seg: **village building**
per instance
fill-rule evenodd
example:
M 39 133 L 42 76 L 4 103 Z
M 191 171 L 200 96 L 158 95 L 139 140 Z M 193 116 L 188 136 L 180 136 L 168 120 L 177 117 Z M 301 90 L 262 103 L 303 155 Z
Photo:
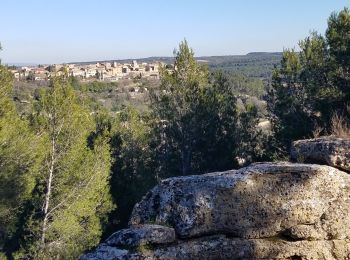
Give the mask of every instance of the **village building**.
M 159 69 L 160 63 L 143 63 L 139 64 L 135 59 L 131 64 L 127 63 L 121 64 L 115 61 L 111 62 L 99 62 L 92 64 L 53 64 L 46 67 L 24 67 L 17 69 L 11 71 L 16 80 L 48 80 L 54 76 L 60 76 L 67 72 L 69 76 L 77 77 L 82 80 L 92 80 L 115 81 L 122 79 L 131 79 L 137 77 L 150 78 L 159 79 Z

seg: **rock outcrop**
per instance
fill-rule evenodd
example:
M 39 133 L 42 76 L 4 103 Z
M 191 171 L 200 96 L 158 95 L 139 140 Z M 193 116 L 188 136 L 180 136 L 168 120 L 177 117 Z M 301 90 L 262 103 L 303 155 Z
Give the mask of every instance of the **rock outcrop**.
M 321 138 L 302 140 L 297 141 L 293 142 L 291 152 L 291 160 L 303 163 L 316 163 L 329 165 L 346 171 L 350 172 L 350 139 L 339 138 L 335 137 L 321 137 Z
M 158 225 L 151 224 L 149 225 L 145 225 L 133 226 L 127 229 L 120 230 L 109 237 L 106 241 L 106 245 L 112 246 L 131 247 L 147 245 L 151 244 L 155 245 L 156 244 L 162 244 L 171 243 L 175 241 L 175 229 Z
M 191 176 L 171 178 L 164 180 L 150 191 L 134 208 L 128 228 L 115 233 L 94 251 L 82 257 L 84 259 L 255 259 L 350 259 L 350 175 L 336 168 L 324 165 L 291 163 L 258 163 L 236 171 L 230 171 Z M 302 150 L 300 145 L 295 145 L 298 154 Z

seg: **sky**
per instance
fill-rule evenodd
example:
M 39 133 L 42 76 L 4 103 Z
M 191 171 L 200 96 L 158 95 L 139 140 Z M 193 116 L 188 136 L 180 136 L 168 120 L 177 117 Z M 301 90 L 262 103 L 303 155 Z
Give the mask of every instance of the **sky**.
M 0 41 L 3 49 L 0 54 L 3 63 L 34 63 L 41 64 L 135 58 L 155 56 L 172 56 L 174 49 L 185 37 L 197 56 L 236 55 L 259 51 L 281 51 L 285 48 L 292 48 L 297 46 L 298 41 L 306 37 L 310 31 L 315 30 L 323 34 L 326 30 L 328 17 L 334 11 L 339 11 L 350 4 L 349 0 L 121 0 L 19 0 L 0 0 Z

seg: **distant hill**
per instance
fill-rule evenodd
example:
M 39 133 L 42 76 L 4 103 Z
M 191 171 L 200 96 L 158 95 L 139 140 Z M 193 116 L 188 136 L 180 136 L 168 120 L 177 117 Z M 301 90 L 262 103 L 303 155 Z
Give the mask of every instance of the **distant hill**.
M 195 57 L 200 62 L 207 63 L 211 69 L 221 69 L 226 71 L 235 72 L 242 74 L 249 77 L 268 79 L 271 77 L 271 73 L 274 66 L 279 64 L 282 56 L 282 52 L 252 52 L 245 55 L 238 55 L 216 56 L 207 56 Z M 145 62 L 150 63 L 158 61 L 166 63 L 172 63 L 174 59 L 173 57 L 150 57 L 146 58 L 132 59 L 110 60 L 99 61 L 83 62 L 71 62 L 77 64 L 89 64 L 99 62 L 101 63 L 106 62 L 111 62 L 115 61 L 121 63 L 130 63 L 135 60 L 139 63 Z
M 253 52 L 246 55 L 215 56 L 207 57 L 202 57 L 199 59 L 207 60 L 210 68 L 215 69 L 220 69 L 240 73 L 250 77 L 268 79 L 271 77 L 271 73 L 274 66 L 279 64 L 282 57 L 282 53 L 272 52 L 274 53 L 258 52 Z

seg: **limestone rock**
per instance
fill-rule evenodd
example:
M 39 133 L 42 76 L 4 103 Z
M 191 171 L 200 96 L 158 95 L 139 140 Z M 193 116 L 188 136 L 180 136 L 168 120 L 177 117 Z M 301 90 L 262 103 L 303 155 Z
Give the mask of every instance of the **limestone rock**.
M 208 237 L 204 239 L 195 239 L 188 242 L 177 244 L 172 247 L 162 248 L 154 251 L 154 258 L 157 259 L 241 259 L 264 259 L 268 260 L 279 259 L 291 259 L 316 260 L 349 259 L 350 249 L 350 242 L 341 240 L 327 241 L 299 241 L 293 242 L 281 240 L 276 238 L 266 239 L 245 239 L 221 237 Z
M 107 239 L 105 243 L 110 246 L 139 246 L 149 244 L 163 244 L 170 243 L 175 241 L 175 232 L 173 228 L 166 227 L 158 225 L 141 225 L 121 230 L 113 234 Z
M 339 138 L 333 137 L 322 137 L 313 139 L 301 140 L 293 142 L 291 152 L 291 159 L 298 162 L 305 163 L 314 163 L 325 164 L 345 170 L 350 172 L 350 139 Z
M 325 231 L 315 225 L 298 225 L 293 227 L 292 227 L 283 232 L 282 235 L 293 240 L 297 240 L 295 241 L 302 240 L 311 240 L 309 241 L 316 240 L 321 240 L 325 238 L 327 234 L 326 235 Z
M 239 170 L 193 176 L 171 178 L 164 180 L 150 191 L 134 208 L 129 225 L 129 229 L 122 230 L 114 234 L 94 251 L 82 257 L 83 260 L 113 259 L 229 259 L 290 259 L 317 260 L 350 259 L 350 175 L 338 169 L 324 165 L 283 163 L 258 163 Z
M 127 256 L 129 252 L 128 250 L 120 249 L 103 244 L 101 244 L 94 252 L 86 254 L 79 259 L 84 260 L 94 260 L 103 259 L 107 260 L 118 259 L 122 259 Z
M 319 233 L 315 239 L 320 239 L 319 235 L 322 234 L 322 239 L 339 239 L 350 238 L 350 230 L 347 225 L 350 221 L 350 175 L 329 166 L 283 163 L 265 163 L 253 165 L 239 170 L 204 175 L 172 178 L 163 181 L 146 195 L 141 202 L 136 205 L 131 216 L 130 225 L 135 225 L 155 222 L 161 225 L 169 225 L 174 227 L 178 236 L 184 238 L 214 234 L 228 234 L 235 237 L 246 238 L 263 238 L 277 236 L 291 228 L 300 225 L 310 225 L 307 237 L 311 234 Z
M 222 235 L 220 236 L 211 236 L 200 238 L 196 238 L 189 241 L 180 241 L 170 246 L 151 249 L 144 249 L 137 252 L 130 250 L 116 250 L 116 248 L 105 246 L 99 248 L 94 252 L 84 256 L 80 260 L 129 259 L 151 259 L 174 260 L 182 259 L 186 260 L 199 259 L 259 259 L 279 260 L 284 259 L 321 260 L 332 260 L 337 259 L 342 260 L 349 259 L 350 255 L 350 241 L 337 240 L 301 241 L 292 242 L 283 240 L 278 238 L 252 239 L 229 238 Z

